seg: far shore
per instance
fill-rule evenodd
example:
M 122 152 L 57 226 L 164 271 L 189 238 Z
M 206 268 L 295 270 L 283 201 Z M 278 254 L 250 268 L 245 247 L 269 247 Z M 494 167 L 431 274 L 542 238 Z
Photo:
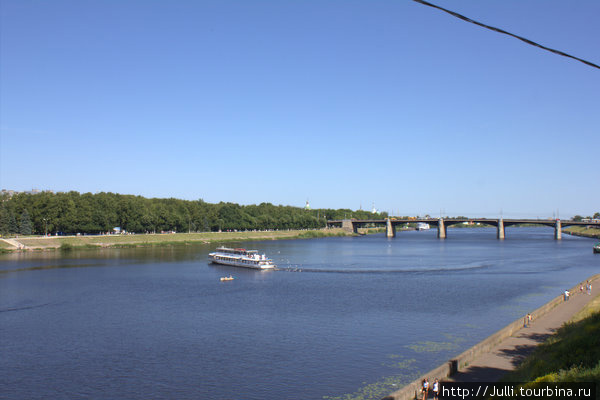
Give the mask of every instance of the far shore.
M 356 234 L 341 228 L 323 228 L 325 229 L 307 230 L 250 231 L 240 232 L 214 232 L 180 233 L 132 234 L 88 235 L 54 236 L 30 236 L 0 237 L 0 253 L 19 251 L 38 251 L 64 249 L 62 250 L 92 248 L 111 248 L 205 244 L 231 242 L 270 240 L 301 239 L 340 236 L 355 236 Z M 600 238 L 600 229 L 577 227 L 568 227 L 563 229 L 563 233 L 592 238 Z M 364 229 L 360 228 L 357 235 L 385 232 L 385 228 L 372 228 Z
M 580 227 L 573 226 L 569 227 L 563 229 L 563 233 L 566 233 L 574 236 L 578 236 L 592 238 L 600 239 L 600 229 L 589 227 Z
M 212 232 L 190 233 L 132 234 L 53 236 L 28 236 L 0 239 L 0 251 L 37 251 L 63 249 L 104 248 L 113 248 L 182 245 L 248 241 L 295 239 L 301 239 L 356 235 L 341 228 L 330 228 L 332 229 L 309 230 L 250 231 L 242 232 Z M 360 229 L 359 234 L 371 233 L 376 230 L 370 230 Z

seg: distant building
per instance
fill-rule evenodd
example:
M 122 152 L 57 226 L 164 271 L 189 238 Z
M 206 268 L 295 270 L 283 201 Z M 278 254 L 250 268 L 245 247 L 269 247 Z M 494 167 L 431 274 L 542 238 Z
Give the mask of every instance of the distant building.
M 306 210 L 310 210 L 310 206 L 309 201 L 307 198 L 306 204 L 304 208 Z
M 580 220 L 582 221 L 580 222 L 596 223 L 600 222 L 600 219 L 594 218 L 584 218 Z
M 2 189 L 0 193 L 0 195 L 6 195 L 9 197 L 11 197 L 16 194 L 23 193 L 32 195 L 39 194 L 43 192 L 51 193 L 55 193 L 54 192 L 50 190 L 46 190 L 42 191 L 38 189 L 33 189 L 29 191 L 20 192 L 18 191 L 12 190 Z

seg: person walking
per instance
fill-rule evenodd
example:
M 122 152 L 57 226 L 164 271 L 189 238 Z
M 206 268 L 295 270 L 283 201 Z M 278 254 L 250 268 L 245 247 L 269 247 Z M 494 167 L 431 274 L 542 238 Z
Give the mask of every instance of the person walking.
M 427 400 L 428 396 L 429 385 L 428 378 L 425 378 L 422 382 L 422 386 L 423 400 Z
M 432 387 L 434 398 L 434 400 L 438 400 L 439 398 L 439 382 L 437 378 L 436 378 L 433 383 L 433 387 Z

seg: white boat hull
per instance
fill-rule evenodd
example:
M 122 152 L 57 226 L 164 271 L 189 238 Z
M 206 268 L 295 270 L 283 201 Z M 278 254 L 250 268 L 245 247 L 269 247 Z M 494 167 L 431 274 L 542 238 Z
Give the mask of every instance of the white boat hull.
M 263 270 L 274 269 L 276 266 L 267 260 L 256 260 L 238 259 L 226 257 L 219 255 L 213 254 L 209 254 L 209 258 L 212 263 L 230 266 L 233 266 L 246 268 Z

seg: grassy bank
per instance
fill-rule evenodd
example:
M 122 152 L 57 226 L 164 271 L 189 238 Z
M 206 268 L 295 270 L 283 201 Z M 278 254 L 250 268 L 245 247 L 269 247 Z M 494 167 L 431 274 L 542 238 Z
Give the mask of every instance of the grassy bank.
M 588 228 L 584 226 L 573 226 L 569 227 L 563 228 L 563 233 L 571 234 L 571 235 L 588 237 L 593 238 L 600 238 L 600 229 L 596 228 Z
M 514 371 L 505 376 L 501 381 L 508 382 L 600 382 L 600 294 L 575 316 L 572 320 L 564 325 L 544 343 L 538 346 L 532 354 Z
M 30 250 L 39 250 L 54 249 L 69 250 L 79 248 L 114 247 L 116 248 L 125 247 L 158 246 L 183 245 L 189 244 L 230 242 L 262 240 L 272 240 L 306 238 L 316 238 L 336 236 L 348 236 L 353 235 L 344 230 L 336 228 L 337 229 L 311 230 L 268 231 L 246 232 L 216 232 L 194 233 L 159 234 L 125 235 L 74 236 L 60 237 L 36 237 L 18 238 L 17 241 L 23 244 Z

